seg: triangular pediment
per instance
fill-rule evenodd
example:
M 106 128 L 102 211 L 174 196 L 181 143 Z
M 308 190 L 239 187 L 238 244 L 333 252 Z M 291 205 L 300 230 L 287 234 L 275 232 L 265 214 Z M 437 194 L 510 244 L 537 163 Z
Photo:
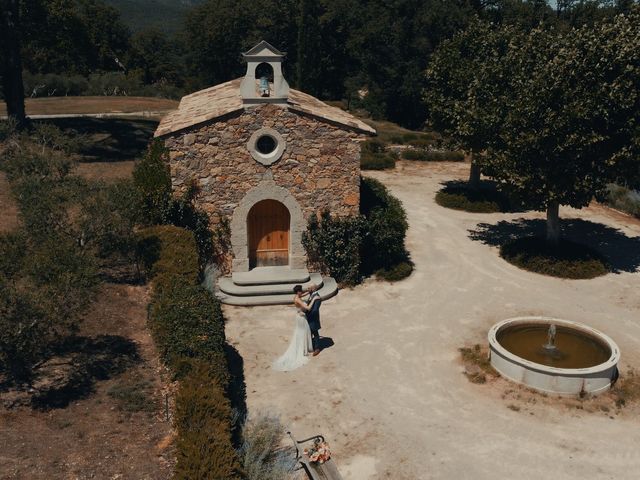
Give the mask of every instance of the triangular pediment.
M 263 40 L 242 55 L 246 57 L 249 56 L 270 57 L 282 57 L 286 55 L 286 52 L 282 52 L 277 49 L 267 42 Z

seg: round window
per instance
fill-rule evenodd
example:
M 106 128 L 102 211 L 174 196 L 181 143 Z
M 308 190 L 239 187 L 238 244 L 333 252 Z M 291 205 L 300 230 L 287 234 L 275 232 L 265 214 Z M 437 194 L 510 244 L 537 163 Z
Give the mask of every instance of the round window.
M 268 166 L 280 159 L 283 154 L 286 147 L 286 142 L 283 136 L 278 132 L 271 128 L 261 128 L 253 133 L 247 143 L 247 148 L 255 160 L 263 165 Z
M 256 147 L 257 151 L 263 155 L 268 155 L 272 153 L 276 149 L 277 145 L 276 140 L 272 136 L 268 135 L 263 135 L 259 137 L 256 143 Z

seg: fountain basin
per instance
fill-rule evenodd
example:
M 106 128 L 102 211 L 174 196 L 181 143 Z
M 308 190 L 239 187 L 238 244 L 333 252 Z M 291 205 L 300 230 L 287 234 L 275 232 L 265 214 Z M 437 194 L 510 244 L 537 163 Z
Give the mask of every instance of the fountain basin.
M 499 322 L 489 330 L 490 362 L 494 369 L 507 379 L 545 393 L 570 396 L 584 394 L 596 395 L 608 390 L 617 377 L 618 373 L 617 365 L 620 359 L 620 350 L 611 338 L 599 331 L 581 323 L 549 317 L 516 317 Z M 549 325 L 555 325 L 557 329 L 556 349 L 550 350 L 543 345 Z

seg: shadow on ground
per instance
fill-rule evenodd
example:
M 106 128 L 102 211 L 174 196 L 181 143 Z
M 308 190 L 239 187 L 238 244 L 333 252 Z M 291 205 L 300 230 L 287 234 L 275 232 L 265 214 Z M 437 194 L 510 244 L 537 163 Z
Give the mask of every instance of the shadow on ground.
M 158 122 L 153 120 L 118 119 L 110 118 L 105 119 L 83 117 L 79 118 L 46 119 L 46 123 L 51 123 L 64 130 L 70 129 L 89 137 L 88 145 L 80 152 L 84 157 L 83 162 L 111 162 L 132 160 L 142 155 L 146 150 L 148 143 L 152 138 Z
M 320 337 L 319 342 L 319 347 L 321 351 L 333 347 L 335 344 L 332 338 L 328 337 Z
M 234 423 L 232 434 L 232 439 L 234 444 L 238 449 L 242 444 L 242 428 L 247 416 L 246 391 L 246 386 L 244 372 L 244 362 L 242 357 L 234 346 L 225 343 L 225 354 L 227 361 L 230 375 L 227 394 L 236 417 Z
M 140 361 L 137 346 L 132 340 L 116 335 L 100 335 L 96 337 L 87 337 L 79 336 L 68 338 L 53 348 L 52 354 L 47 360 L 37 367 L 30 385 L 0 385 L 3 403 L 8 406 L 29 405 L 34 409 L 43 410 L 66 407 L 73 402 L 87 397 L 94 392 L 96 382 L 106 380 L 123 372 Z
M 605 257 L 614 273 L 639 271 L 640 265 L 640 237 L 629 237 L 620 230 L 603 224 L 581 219 L 566 219 L 561 221 L 561 231 L 564 238 L 586 245 L 598 251 Z M 511 240 L 526 236 L 545 236 L 546 221 L 542 219 L 517 219 L 512 221 L 501 221 L 495 224 L 483 223 L 478 224 L 475 229 L 469 231 L 469 236 L 472 240 L 479 241 L 487 245 L 500 246 Z

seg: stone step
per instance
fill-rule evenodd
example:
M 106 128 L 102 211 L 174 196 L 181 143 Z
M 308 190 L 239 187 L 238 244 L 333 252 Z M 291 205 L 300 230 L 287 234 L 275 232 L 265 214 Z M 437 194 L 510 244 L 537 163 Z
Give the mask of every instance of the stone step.
M 296 283 L 271 284 L 255 285 L 238 285 L 233 281 L 231 277 L 224 277 L 219 279 L 218 288 L 224 293 L 229 295 L 238 296 L 276 295 L 283 294 L 293 295 L 293 289 Z M 313 272 L 310 276 L 310 281 L 300 284 L 306 290 L 311 283 L 315 284 L 319 287 L 323 287 L 323 279 L 321 274 Z
M 230 305 L 241 306 L 285 305 L 291 304 L 293 296 L 291 293 L 271 295 L 241 296 L 230 295 L 217 290 L 216 294 L 222 303 Z M 330 277 L 323 278 L 323 287 L 318 291 L 323 300 L 333 297 L 338 293 L 338 289 L 336 281 Z
M 310 281 L 310 273 L 305 269 L 291 269 L 288 267 L 258 267 L 246 272 L 233 272 L 232 277 L 233 283 L 244 286 L 257 285 L 284 284 L 302 284 Z

